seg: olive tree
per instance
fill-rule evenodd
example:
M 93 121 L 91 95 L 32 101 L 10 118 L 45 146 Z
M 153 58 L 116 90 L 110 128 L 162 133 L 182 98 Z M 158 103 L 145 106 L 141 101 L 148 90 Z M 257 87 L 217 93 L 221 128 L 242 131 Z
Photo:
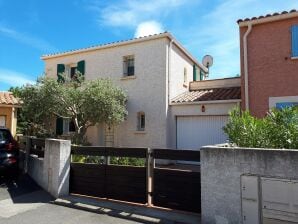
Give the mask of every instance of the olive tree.
M 35 85 L 29 85 L 22 87 L 20 95 L 23 102 L 23 111 L 26 117 L 32 121 L 33 123 L 42 125 L 45 129 L 50 129 L 50 124 L 56 117 L 73 120 L 75 127 L 75 133 L 73 137 L 74 143 L 80 144 L 82 143 L 88 127 L 93 126 L 98 123 L 105 123 L 111 125 L 116 125 L 123 121 L 127 113 L 125 104 L 127 97 L 123 90 L 116 86 L 108 79 L 100 79 L 89 81 L 82 80 L 82 76 L 77 75 L 75 79 L 67 79 L 66 76 L 60 82 L 55 79 L 44 76 L 40 78 Z

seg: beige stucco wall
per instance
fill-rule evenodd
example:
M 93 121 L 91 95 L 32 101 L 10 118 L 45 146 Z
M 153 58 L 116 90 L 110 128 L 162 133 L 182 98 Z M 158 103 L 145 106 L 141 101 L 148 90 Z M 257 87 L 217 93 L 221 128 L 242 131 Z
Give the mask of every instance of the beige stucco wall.
M 47 59 L 45 62 L 45 71 L 48 76 L 56 78 L 57 68 L 57 64 L 69 64 L 76 63 L 81 60 L 85 60 L 85 78 L 88 80 L 104 77 L 108 77 L 117 85 L 123 88 L 126 92 L 128 96 L 128 101 L 127 105 L 128 115 L 127 120 L 115 128 L 115 133 L 114 140 L 115 146 L 156 147 L 166 147 L 166 115 L 167 111 L 166 104 L 167 101 L 166 96 L 166 48 L 168 40 L 167 38 L 153 40 L 110 48 L 102 49 L 84 53 L 69 55 L 61 57 Z M 135 78 L 131 79 L 123 79 L 123 56 L 134 55 L 135 59 Z M 144 133 L 140 134 L 137 130 L 137 114 L 140 110 L 146 113 L 146 129 Z M 98 127 L 94 127 L 88 130 L 88 139 L 93 144 L 101 144 L 97 136 L 100 135 L 102 128 Z
M 182 51 L 174 44 L 173 43 L 170 58 L 171 59 L 170 66 L 170 84 L 169 88 L 170 92 L 170 99 L 171 99 L 184 92 L 188 91 L 189 82 L 193 80 L 193 64 L 194 64 Z M 184 68 L 186 68 L 187 74 L 187 81 L 185 86 L 184 84 Z
M 11 131 L 13 136 L 15 136 L 16 132 L 17 118 L 17 109 L 16 109 L 12 107 L 2 106 L 0 104 L 0 116 L 5 116 L 6 118 L 6 128 L 7 128 Z
M 171 107 L 168 126 L 169 132 L 169 145 L 168 147 L 172 148 L 176 148 L 176 117 L 179 116 L 198 116 L 219 115 L 228 115 L 229 111 L 238 105 L 240 104 L 236 102 L 232 102 L 234 103 L 229 103 L 199 104 L 189 104 L 173 105 L 169 106 Z M 205 113 L 204 111 L 203 113 L 201 109 L 202 105 L 206 106 L 205 107 Z
M 105 77 L 109 78 L 117 85 L 123 88 L 126 92 L 128 96 L 128 100 L 127 105 L 128 115 L 126 120 L 114 129 L 114 146 L 141 147 L 169 147 L 173 146 L 176 140 L 172 135 L 176 125 L 175 117 L 176 109 L 171 113 L 172 107 L 168 107 L 169 100 L 182 93 L 189 90 L 184 85 L 184 68 L 187 68 L 187 85 L 193 78 L 193 66 L 194 62 L 185 55 L 174 43 L 170 44 L 170 40 L 166 37 L 163 38 L 114 47 L 112 47 L 74 54 L 66 55 L 59 57 L 49 58 L 45 60 L 45 71 L 48 76 L 56 78 L 57 70 L 57 64 L 72 64 L 85 59 L 85 78 L 88 80 Z M 95 145 L 104 145 L 104 125 L 99 125 L 89 128 L 87 134 L 89 142 Z M 135 61 L 135 77 L 123 79 L 123 56 L 134 55 Z M 146 113 L 146 127 L 144 132 L 137 132 L 137 113 L 141 111 Z M 185 113 L 189 113 L 189 107 L 185 107 Z M 168 73 L 171 75 L 168 81 Z M 170 63 L 167 62 L 170 58 Z

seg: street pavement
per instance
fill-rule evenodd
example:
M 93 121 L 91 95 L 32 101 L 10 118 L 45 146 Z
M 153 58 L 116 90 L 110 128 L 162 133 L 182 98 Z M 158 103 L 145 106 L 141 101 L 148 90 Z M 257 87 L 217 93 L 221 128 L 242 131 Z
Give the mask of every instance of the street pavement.
M 101 214 L 60 206 L 52 203 L 54 199 L 39 187 L 27 176 L 21 175 L 17 180 L 13 180 L 2 177 L 0 177 L 0 224 L 67 224 L 73 224 L 77 223 L 82 224 L 121 224 L 125 224 L 142 223 L 127 219 L 119 218 L 107 215 L 108 214 Z

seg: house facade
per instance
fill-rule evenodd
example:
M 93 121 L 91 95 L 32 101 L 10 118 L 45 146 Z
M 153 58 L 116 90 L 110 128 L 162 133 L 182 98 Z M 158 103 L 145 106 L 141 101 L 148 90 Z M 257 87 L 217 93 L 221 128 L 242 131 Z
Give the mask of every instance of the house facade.
M 100 78 L 108 78 L 112 80 L 114 84 L 122 88 L 128 95 L 127 107 L 128 113 L 127 119 L 119 125 L 114 127 L 109 127 L 103 124 L 99 124 L 88 129 L 87 135 L 88 141 L 94 145 L 98 145 L 136 147 L 157 147 L 164 148 L 168 147 L 177 148 L 176 114 L 183 113 L 175 111 L 172 99 L 180 95 L 189 92 L 190 82 L 203 79 L 204 74 L 208 73 L 208 69 L 200 63 L 169 33 L 165 32 L 160 34 L 124 41 L 82 49 L 61 53 L 41 56 L 45 63 L 45 72 L 47 76 L 57 78 L 58 73 L 65 72 L 71 76 L 76 71 L 80 71 L 84 76 L 86 80 L 90 80 Z M 60 127 L 60 134 L 67 134 L 71 127 L 65 121 L 63 127 Z M 61 122 L 57 122 L 56 127 L 61 126 Z M 226 107 L 224 114 L 227 115 L 228 111 Z M 193 115 L 199 115 L 196 110 Z
M 257 18 L 238 20 L 240 32 L 240 47 L 242 95 L 242 109 L 250 111 L 252 115 L 259 117 L 265 116 L 269 109 L 276 107 L 279 108 L 298 104 L 298 13 L 295 9 L 289 12 L 276 13 L 271 15 L 261 16 Z
M 16 98 L 15 98 L 11 92 L 0 92 L 0 127 L 4 127 L 9 129 L 14 137 L 16 135 L 17 119 L 17 109 L 20 108 L 20 101 Z

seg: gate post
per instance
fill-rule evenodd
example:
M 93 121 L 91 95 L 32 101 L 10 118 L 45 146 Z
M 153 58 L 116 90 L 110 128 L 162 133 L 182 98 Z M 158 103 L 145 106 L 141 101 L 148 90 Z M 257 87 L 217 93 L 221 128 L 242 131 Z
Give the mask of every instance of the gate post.
M 53 139 L 46 139 L 45 142 L 44 171 L 44 176 L 47 177 L 47 189 L 49 193 L 53 196 L 57 198 L 61 196 L 69 195 L 69 180 L 70 170 L 71 148 L 71 143 L 69 140 Z
M 149 148 L 148 148 L 147 152 L 146 161 L 147 175 L 146 179 L 147 183 L 147 204 L 150 208 L 152 206 L 153 190 L 153 183 L 154 165 L 155 161 L 154 163 L 153 153 L 153 149 Z
M 28 136 L 24 137 L 26 138 L 25 153 L 24 164 L 24 173 L 27 174 L 28 172 L 29 157 L 30 153 L 31 145 L 31 141 L 32 137 Z

